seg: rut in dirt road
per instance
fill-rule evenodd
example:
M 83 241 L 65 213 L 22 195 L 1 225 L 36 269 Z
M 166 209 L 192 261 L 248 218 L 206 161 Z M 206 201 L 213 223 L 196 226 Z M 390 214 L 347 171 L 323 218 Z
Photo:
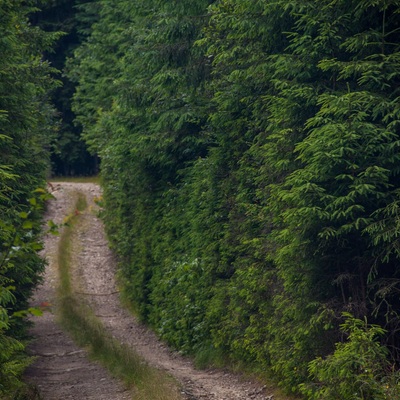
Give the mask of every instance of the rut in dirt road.
M 189 399 L 218 400 L 243 400 L 247 399 L 262 400 L 274 399 L 273 394 L 264 386 L 256 382 L 246 381 L 239 376 L 218 370 L 196 370 L 191 361 L 170 350 L 157 339 L 156 335 L 139 322 L 121 306 L 115 281 L 116 264 L 115 259 L 107 244 L 102 223 L 94 212 L 86 212 L 83 216 L 83 221 L 77 231 L 79 251 L 75 252 L 74 286 L 78 295 L 82 296 L 82 301 L 88 302 L 97 316 L 116 339 L 132 347 L 147 363 L 172 375 L 182 386 L 182 395 Z M 54 184 L 56 201 L 52 202 L 49 209 L 49 217 L 53 219 L 59 214 L 67 215 L 69 200 L 75 190 L 85 194 L 90 210 L 96 210 L 94 199 L 101 195 L 100 188 L 94 184 L 70 183 Z M 52 271 L 51 255 L 54 250 L 50 250 L 46 239 L 46 254 L 50 259 L 49 267 L 44 285 L 38 290 L 35 301 L 47 301 L 52 296 L 40 294 L 53 287 L 56 280 L 54 271 Z M 93 398 L 122 399 L 129 395 L 114 381 L 115 396 Z M 50 390 L 43 387 L 51 384 L 51 379 L 62 379 L 56 372 L 55 366 L 47 381 L 40 381 L 43 393 Z M 66 351 L 60 353 L 73 355 L 84 360 L 85 354 L 78 350 Z M 46 334 L 34 331 L 39 343 L 49 339 Z M 53 358 L 39 352 L 39 363 L 45 363 Z M 72 390 L 76 385 L 70 379 L 69 383 L 63 382 L 59 385 Z M 58 398 L 81 399 L 92 398 L 64 396 Z M 99 375 L 101 383 L 109 379 Z M 41 367 L 43 372 L 52 367 Z M 69 372 L 75 370 L 72 363 Z M 35 330 L 41 324 L 37 321 Z M 76 380 L 80 373 L 78 366 Z M 55 360 L 61 356 L 54 355 Z M 56 333 L 53 337 L 62 336 Z M 49 238 L 50 243 L 55 238 Z M 50 399 L 59 397 L 44 397 Z
M 122 384 L 110 376 L 108 372 L 98 364 L 90 361 L 86 352 L 75 345 L 71 339 L 60 327 L 54 314 L 56 301 L 56 290 L 58 286 L 57 254 L 59 237 L 49 235 L 45 239 L 44 257 L 48 260 L 43 282 L 37 289 L 31 301 L 33 306 L 40 307 L 44 310 L 43 316 L 34 318 L 34 325 L 30 332 L 34 339 L 29 347 L 29 351 L 37 359 L 26 371 L 26 380 L 36 385 L 40 393 L 41 398 L 45 400 L 85 399 L 102 400 L 108 400 L 113 399 L 117 400 L 132 399 L 131 395 Z M 60 188 L 55 195 L 57 200 L 50 202 L 48 206 L 47 217 L 59 225 L 65 216 L 72 211 L 76 198 L 70 190 Z

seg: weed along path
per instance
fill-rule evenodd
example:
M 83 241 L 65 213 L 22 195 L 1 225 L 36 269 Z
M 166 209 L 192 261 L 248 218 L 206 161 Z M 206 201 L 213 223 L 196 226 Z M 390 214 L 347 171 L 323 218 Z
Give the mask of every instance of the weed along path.
M 37 359 L 27 372 L 27 379 L 37 385 L 44 400 L 78 399 L 115 400 L 124 399 L 147 400 L 178 400 L 182 399 L 199 400 L 284 400 L 282 396 L 274 395 L 270 389 L 255 382 L 247 381 L 236 375 L 220 370 L 196 370 L 191 361 L 168 349 L 152 332 L 121 306 L 115 281 L 116 261 L 107 244 L 102 223 L 97 216 L 98 207 L 94 200 L 101 195 L 99 186 L 92 183 L 60 183 L 52 183 L 52 191 L 55 198 L 49 204 L 47 218 L 59 224 L 69 215 L 69 226 L 58 236 L 46 235 L 44 255 L 49 263 L 42 283 L 32 300 L 32 304 L 43 308 L 44 316 L 34 318 L 32 334 L 35 338 L 30 347 L 30 351 Z

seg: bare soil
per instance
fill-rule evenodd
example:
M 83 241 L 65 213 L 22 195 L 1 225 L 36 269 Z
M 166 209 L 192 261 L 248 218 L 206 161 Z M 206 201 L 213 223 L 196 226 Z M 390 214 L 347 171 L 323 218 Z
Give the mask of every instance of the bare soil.
M 150 365 L 163 370 L 172 376 L 180 383 L 183 397 L 192 400 L 271 400 L 275 397 L 270 389 L 255 381 L 247 380 L 241 376 L 222 370 L 199 370 L 194 367 L 192 361 L 173 351 L 160 341 L 154 333 L 141 323 L 121 305 L 115 277 L 116 271 L 116 260 L 107 243 L 102 222 L 97 215 L 98 208 L 93 199 L 101 197 L 101 190 L 98 185 L 90 183 L 64 183 L 53 183 L 50 189 L 55 198 L 49 205 L 46 218 L 60 224 L 64 217 L 73 211 L 77 192 L 82 192 L 87 198 L 88 208 L 83 214 L 78 229 L 78 239 L 73 243 L 74 253 L 74 262 L 73 279 L 75 292 L 87 301 L 97 316 L 116 339 L 130 346 Z M 32 300 L 33 306 L 40 306 L 46 310 L 43 317 L 34 317 L 35 324 L 31 332 L 35 339 L 30 346 L 30 352 L 37 357 L 36 362 L 27 370 L 27 379 L 37 385 L 44 400 L 79 399 L 119 400 L 132 398 L 132 394 L 125 389 L 122 383 L 115 380 L 100 366 L 89 359 L 85 350 L 78 348 L 57 324 L 56 295 L 58 276 L 56 259 L 58 243 L 58 236 L 45 236 L 45 245 L 44 256 L 48 261 L 43 283 L 37 290 Z

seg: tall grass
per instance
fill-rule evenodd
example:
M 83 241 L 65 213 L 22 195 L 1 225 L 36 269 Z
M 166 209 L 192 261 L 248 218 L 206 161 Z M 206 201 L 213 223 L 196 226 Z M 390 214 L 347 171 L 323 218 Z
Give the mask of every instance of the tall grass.
M 100 183 L 100 179 L 98 175 L 94 175 L 96 176 L 83 176 L 73 177 L 67 176 L 69 177 L 62 176 L 58 176 L 52 177 L 47 180 L 50 182 L 65 182 L 86 183 L 94 183 L 98 184 Z
M 164 373 L 148 365 L 129 347 L 119 342 L 107 331 L 88 305 L 74 294 L 71 278 L 73 239 L 81 214 L 87 207 L 85 196 L 79 191 L 75 209 L 80 213 L 74 213 L 69 219 L 69 224 L 64 229 L 60 238 L 58 250 L 58 265 L 60 277 L 60 284 L 58 292 L 58 298 L 60 318 L 62 325 L 71 335 L 78 345 L 87 348 L 91 357 L 98 361 L 110 371 L 113 376 L 122 380 L 128 388 L 133 389 L 135 400 L 175 400 L 182 399 L 176 382 Z

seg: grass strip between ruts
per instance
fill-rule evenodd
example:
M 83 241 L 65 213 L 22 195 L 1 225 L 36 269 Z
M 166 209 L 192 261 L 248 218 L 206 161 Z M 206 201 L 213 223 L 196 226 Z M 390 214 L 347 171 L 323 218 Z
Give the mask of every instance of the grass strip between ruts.
M 61 234 L 58 249 L 58 264 L 60 279 L 60 284 L 58 292 L 59 314 L 62 326 L 70 333 L 78 345 L 87 348 L 90 355 L 94 360 L 98 361 L 110 371 L 112 375 L 121 380 L 130 388 L 134 388 L 134 400 L 175 400 L 182 399 L 176 383 L 164 373 L 148 365 L 129 347 L 119 342 L 107 331 L 88 305 L 75 295 L 71 281 L 71 274 L 73 243 L 73 239 L 80 218 L 87 207 L 86 198 L 82 192 L 78 192 L 74 214 L 68 217 L 68 223 L 64 228 Z

